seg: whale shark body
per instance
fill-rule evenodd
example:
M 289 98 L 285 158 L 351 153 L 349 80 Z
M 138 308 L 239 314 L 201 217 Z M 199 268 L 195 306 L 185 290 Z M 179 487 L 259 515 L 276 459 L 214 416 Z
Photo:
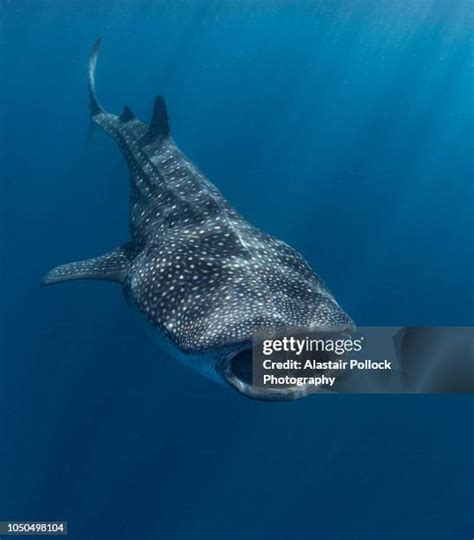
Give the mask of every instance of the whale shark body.
M 267 329 L 302 327 L 313 329 L 353 328 L 351 318 L 343 311 L 322 281 L 311 269 L 299 253 L 285 243 L 255 228 L 234 210 L 219 191 L 179 149 L 171 136 L 165 102 L 161 96 L 156 98 L 150 125 L 138 121 L 127 105 L 120 116 L 106 112 L 97 99 L 95 87 L 95 71 L 100 43 L 98 39 L 93 49 L 89 63 L 90 112 L 92 120 L 116 140 L 126 159 L 131 176 L 130 240 L 102 256 L 58 266 L 47 273 L 43 285 L 79 279 L 111 280 L 121 284 L 126 298 L 147 319 L 162 345 L 173 355 L 214 380 L 228 384 L 249 398 L 267 400 L 287 400 L 302 397 L 311 391 L 303 387 L 274 390 L 255 389 L 251 383 L 251 361 L 252 335 Z

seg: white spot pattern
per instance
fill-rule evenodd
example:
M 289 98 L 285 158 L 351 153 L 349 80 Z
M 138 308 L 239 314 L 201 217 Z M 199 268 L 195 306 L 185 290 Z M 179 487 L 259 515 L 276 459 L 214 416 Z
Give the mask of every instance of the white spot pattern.
M 113 115 L 101 111 L 93 119 L 117 140 L 127 160 L 131 177 L 130 225 L 132 240 L 126 260 L 128 268 L 122 279 L 126 294 L 150 322 L 171 338 L 183 351 L 199 351 L 249 340 L 254 332 L 267 328 L 290 326 L 330 327 L 351 325 L 352 321 L 339 306 L 326 287 L 304 260 L 293 248 L 253 227 L 232 208 L 217 189 L 178 148 L 170 137 L 151 142 L 145 138 L 148 127 L 134 119 L 125 122 Z

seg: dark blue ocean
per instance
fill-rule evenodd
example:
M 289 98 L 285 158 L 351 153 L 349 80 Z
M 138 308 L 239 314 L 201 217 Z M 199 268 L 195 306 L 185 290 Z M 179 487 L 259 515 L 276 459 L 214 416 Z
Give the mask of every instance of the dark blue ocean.
M 462 540 L 474 535 L 474 404 L 472 396 L 314 396 L 290 404 L 253 402 L 167 359 L 148 336 L 136 315 L 128 308 L 117 284 L 81 281 L 42 290 L 40 277 L 54 265 L 102 254 L 128 239 L 128 172 L 115 143 L 98 129 L 88 144 L 87 59 L 95 38 L 102 35 L 103 45 L 97 71 L 97 92 L 107 111 L 120 112 L 127 103 L 141 120 L 149 118 L 156 94 L 166 97 L 174 139 L 248 220 L 300 250 L 358 325 L 474 325 L 474 144 L 474 5 L 470 0 L 158 1 L 45 1 L 1 0 L 0 171 L 1 259 L 0 340 L 0 520 L 67 520 L 72 540 L 301 540 Z

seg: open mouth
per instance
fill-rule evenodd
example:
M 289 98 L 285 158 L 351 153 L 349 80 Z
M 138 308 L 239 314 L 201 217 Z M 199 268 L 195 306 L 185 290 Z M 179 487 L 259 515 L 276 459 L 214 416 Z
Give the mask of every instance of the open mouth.
M 246 349 L 239 352 L 231 359 L 229 368 L 233 376 L 237 378 L 242 384 L 250 385 L 251 387 L 253 381 L 252 370 L 253 370 L 252 359 L 253 349 Z
M 235 389 L 242 394 L 251 399 L 263 401 L 289 401 L 303 398 L 309 394 L 319 391 L 313 386 L 307 385 L 282 388 L 261 387 L 253 385 L 253 361 L 252 363 L 253 352 L 252 348 L 247 348 L 234 355 L 223 370 L 222 374 L 225 380 Z

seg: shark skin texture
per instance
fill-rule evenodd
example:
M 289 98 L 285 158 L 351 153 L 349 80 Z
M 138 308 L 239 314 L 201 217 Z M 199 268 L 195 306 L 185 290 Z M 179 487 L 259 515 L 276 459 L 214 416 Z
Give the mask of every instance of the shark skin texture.
M 131 178 L 130 221 L 130 240 L 102 256 L 56 267 L 44 275 L 43 286 L 78 279 L 112 280 L 120 284 L 127 299 L 149 323 L 161 348 L 213 380 L 227 384 L 249 398 L 263 400 L 290 400 L 303 397 L 316 390 L 306 387 L 261 390 L 251 384 L 252 336 L 267 329 L 299 328 L 346 331 L 350 332 L 354 327 L 352 320 L 339 305 L 328 289 L 296 250 L 248 223 L 225 199 L 221 193 L 179 149 L 171 136 L 166 105 L 160 95 L 155 100 L 151 122 L 147 125 L 136 119 L 130 108 L 125 106 L 121 115 L 107 113 L 96 98 L 95 71 L 101 39 L 95 43 L 90 59 L 88 76 L 91 120 L 116 140 L 126 160 Z

